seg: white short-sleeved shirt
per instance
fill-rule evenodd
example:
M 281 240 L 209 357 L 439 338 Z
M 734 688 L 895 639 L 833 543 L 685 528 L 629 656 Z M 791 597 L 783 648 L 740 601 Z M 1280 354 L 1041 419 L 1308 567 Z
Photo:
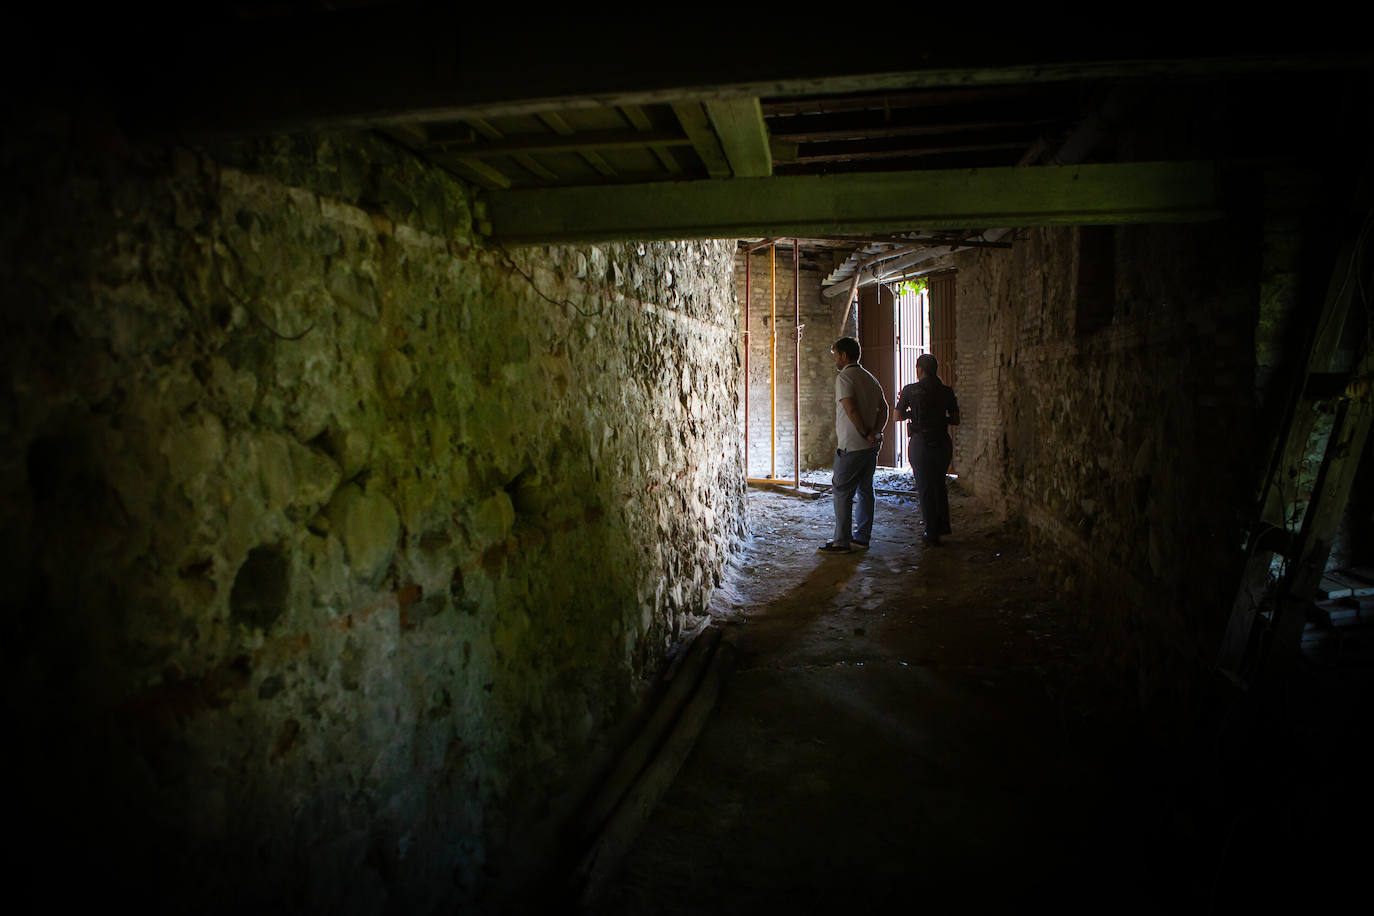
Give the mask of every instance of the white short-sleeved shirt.
M 836 383 L 836 434 L 839 448 L 846 451 L 873 448 L 850 420 L 841 402 L 846 397 L 854 398 L 858 415 L 868 421 L 881 406 L 885 420 L 887 412 L 887 402 L 880 383 L 870 372 L 857 363 L 851 363 L 838 373 Z

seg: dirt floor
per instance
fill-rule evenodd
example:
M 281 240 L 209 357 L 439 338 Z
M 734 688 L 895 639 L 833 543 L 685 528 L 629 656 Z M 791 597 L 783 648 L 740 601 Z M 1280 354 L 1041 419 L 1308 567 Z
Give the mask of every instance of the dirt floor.
M 1044 904 L 1069 912 L 1222 912 L 1236 902 L 1227 873 L 1228 828 L 1194 822 L 1196 785 L 1179 784 L 1174 750 L 1147 736 L 1130 703 L 1091 668 L 1069 610 L 1035 568 L 1016 533 L 954 484 L 951 496 L 954 533 L 940 548 L 923 546 L 914 496 L 879 495 L 871 548 L 847 555 L 818 554 L 832 527 L 832 501 L 752 489 L 749 504 L 752 538 L 732 580 L 720 591 L 715 612 L 737 649 L 737 667 L 710 722 L 616 878 L 589 912 L 598 914 L 912 911 L 928 906 L 978 912 Z M 909 475 L 880 473 L 878 487 L 908 491 Z

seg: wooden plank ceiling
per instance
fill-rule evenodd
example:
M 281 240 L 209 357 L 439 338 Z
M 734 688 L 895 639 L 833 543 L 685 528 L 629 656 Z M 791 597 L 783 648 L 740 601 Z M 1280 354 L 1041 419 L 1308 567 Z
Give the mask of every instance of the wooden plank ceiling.
M 802 98 L 752 98 L 567 108 L 530 114 L 477 116 L 391 127 L 391 134 L 425 156 L 488 189 L 567 187 L 679 180 L 1016 165 L 1034 149 L 1071 129 L 1086 116 L 1077 86 L 1009 86 L 868 93 Z
M 1355 88 L 1349 112 L 1368 106 L 1372 55 L 1366 46 L 1347 52 L 1291 47 L 1202 49 L 1120 36 L 1093 41 L 941 41 L 928 48 L 849 42 L 818 46 L 813 26 L 765 31 L 714 21 L 651 29 L 627 20 L 563 30 L 542 22 L 497 26 L 445 5 L 238 3 L 226 19 L 196 30 L 196 40 L 171 44 L 180 60 L 149 51 L 147 59 L 184 76 L 142 116 L 181 134 L 371 128 L 485 190 L 496 240 L 515 245 L 622 238 L 784 236 L 850 241 L 855 252 L 853 268 L 887 251 L 957 244 L 1008 244 L 989 227 L 1216 218 L 1225 214 L 1229 163 L 1238 156 L 1273 153 L 1275 140 L 1307 141 L 1302 127 L 1276 134 L 1276 117 L 1302 116 L 1314 100 Z M 1181 125 L 1176 135 L 1125 151 L 1115 145 L 1138 109 L 1149 111 L 1156 88 L 1196 87 L 1204 93 L 1225 87 L 1226 149 L 1193 141 L 1199 125 Z M 1054 169 L 1090 164 L 1101 195 L 1074 192 L 1075 176 Z M 249 69 L 203 66 L 205 60 L 252 60 Z M 1177 177 L 1151 202 L 1149 181 Z M 120 63 L 145 58 L 120 45 Z M 131 84 L 152 76 L 124 67 Z

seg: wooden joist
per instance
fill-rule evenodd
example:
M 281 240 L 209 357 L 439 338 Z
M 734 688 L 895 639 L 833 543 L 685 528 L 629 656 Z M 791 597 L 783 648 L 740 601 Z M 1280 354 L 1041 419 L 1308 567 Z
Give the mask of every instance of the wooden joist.
M 514 190 L 488 195 L 495 235 L 508 246 L 631 239 L 729 238 L 770 236 L 799 237 L 908 231 L 918 227 L 975 228 L 990 226 L 1094 225 L 1208 221 L 1222 218 L 1226 210 L 1216 164 L 1205 162 L 1149 163 L 964 169 L 653 183 L 611 187 Z
M 555 181 L 559 178 L 555 173 L 536 160 L 529 154 L 516 152 L 512 157 L 519 164 L 532 174 L 542 179 L 550 181 Z M 504 135 L 492 125 L 484 119 L 475 117 L 467 120 L 477 132 L 489 140 L 496 141 L 502 140 Z
M 705 110 L 719 138 L 721 147 L 731 168 L 731 174 L 737 178 L 753 178 L 766 177 L 772 174 L 772 157 L 767 130 L 758 98 L 714 100 L 705 102 Z
M 699 101 L 673 103 L 672 109 L 684 131 L 690 139 L 697 154 L 711 178 L 726 178 L 732 174 L 730 165 L 705 109 Z
M 620 110 L 624 116 L 636 130 L 642 133 L 649 133 L 654 129 L 650 120 L 641 107 L 636 105 L 625 105 Z M 669 174 L 676 175 L 682 173 L 682 168 L 672 153 L 669 145 L 659 145 L 651 144 L 650 149 Z
M 439 141 L 431 145 L 445 150 L 471 157 L 505 156 L 523 153 L 581 152 L 621 148 L 691 146 L 691 141 L 682 133 L 667 131 L 623 131 L 589 131 L 539 136 L 520 136 L 480 143 L 452 140 Z
M 576 133 L 569 123 L 559 114 L 547 111 L 539 113 L 538 118 L 557 134 L 567 138 L 573 137 Z M 577 152 L 583 159 L 602 175 L 613 176 L 617 173 L 595 149 L 578 148 Z

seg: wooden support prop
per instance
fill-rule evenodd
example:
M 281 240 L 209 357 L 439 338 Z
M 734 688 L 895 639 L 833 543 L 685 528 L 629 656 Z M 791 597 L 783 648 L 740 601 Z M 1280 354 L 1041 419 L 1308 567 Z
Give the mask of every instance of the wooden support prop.
M 648 819 L 653 809 L 671 785 L 714 709 L 724 683 L 733 667 L 735 651 L 729 642 L 721 642 L 715 651 L 697 689 L 683 709 L 661 750 L 645 768 L 626 794 L 575 871 L 574 879 L 580 886 L 581 903 L 585 906 L 596 899 L 614 874 Z

